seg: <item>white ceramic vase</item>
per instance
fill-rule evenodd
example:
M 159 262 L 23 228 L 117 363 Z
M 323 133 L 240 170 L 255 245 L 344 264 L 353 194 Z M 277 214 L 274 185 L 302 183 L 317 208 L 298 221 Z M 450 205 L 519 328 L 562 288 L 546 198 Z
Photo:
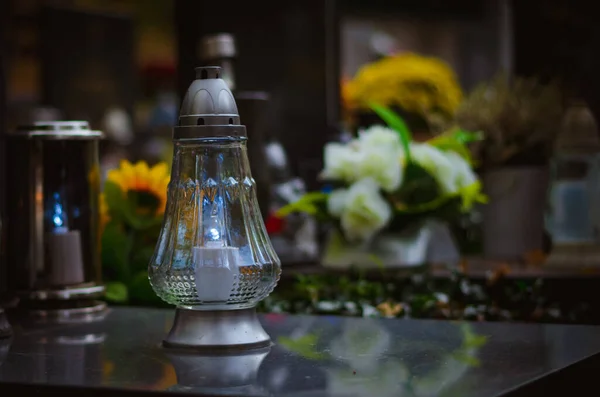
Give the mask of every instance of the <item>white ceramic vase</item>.
M 344 269 L 352 267 L 359 268 L 409 268 L 434 263 L 443 263 L 453 265 L 457 264 L 460 259 L 460 254 L 455 242 L 447 225 L 435 220 L 427 220 L 416 226 L 409 228 L 400 233 L 382 233 L 370 241 L 362 244 L 352 244 L 347 242 L 338 230 L 334 230 L 330 233 L 324 248 L 322 259 L 322 263 L 324 267 Z

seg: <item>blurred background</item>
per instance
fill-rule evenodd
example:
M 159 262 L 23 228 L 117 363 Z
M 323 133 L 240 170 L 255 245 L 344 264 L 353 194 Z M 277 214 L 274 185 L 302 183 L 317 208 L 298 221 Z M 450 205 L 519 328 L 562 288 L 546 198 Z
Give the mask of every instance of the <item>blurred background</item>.
M 310 216 L 294 214 L 284 217 L 277 211 L 311 191 L 329 188 L 319 177 L 324 165 L 324 145 L 350 141 L 361 128 L 384 123 L 351 104 L 367 66 L 414 53 L 424 66 L 410 66 L 430 79 L 438 70 L 449 71 L 450 86 L 457 86 L 456 102 L 442 121 L 398 109 L 413 131 L 416 140 L 426 140 L 455 125 L 484 132 L 483 147 L 470 147 L 479 160 L 474 166 L 489 201 L 447 224 L 458 255 L 451 254 L 453 267 L 475 278 L 510 276 L 534 283 L 549 278 L 565 281 L 559 288 L 582 291 L 581 286 L 600 276 L 596 218 L 589 227 L 594 237 L 582 245 L 568 245 L 554 262 L 549 260 L 564 232 L 547 226 L 549 189 L 565 175 L 550 172 L 562 164 L 556 142 L 586 135 L 587 149 L 599 146 L 595 119 L 600 111 L 600 59 L 594 53 L 600 42 L 600 31 L 587 1 L 556 0 L 407 0 L 395 2 L 380 0 L 307 0 L 300 2 L 237 1 L 226 3 L 198 0 L 5 0 L 0 3 L 0 102 L 1 134 L 34 121 L 85 120 L 106 134 L 100 152 L 102 180 L 125 159 L 133 163 L 143 160 L 149 167 L 172 159 L 171 129 L 177 122 L 179 106 L 198 66 L 215 63 L 225 67 L 244 122 L 249 125 L 251 169 L 260 186 L 268 186 L 261 200 L 261 209 L 275 248 L 292 275 L 321 273 L 330 230 Z M 581 152 L 590 170 L 568 175 L 569 180 L 592 178 L 586 206 L 596 207 L 596 149 Z M 522 185 L 495 194 L 493 188 L 519 180 Z M 431 274 L 446 277 L 449 270 L 432 267 Z M 560 94 L 537 90 L 537 86 L 556 87 Z M 0 176 L 14 171 L 2 160 Z M 338 271 L 349 271 L 334 261 Z M 590 298 L 572 298 L 578 304 Z M 528 287 L 534 301 L 537 291 Z
M 501 70 L 512 72 L 515 67 L 514 35 L 518 28 L 510 2 L 490 0 L 445 2 L 435 1 L 406 1 L 391 5 L 383 1 L 308 1 L 303 4 L 237 4 L 224 14 L 217 3 L 185 0 L 119 1 L 52 1 L 25 0 L 4 2 L 2 25 L 5 31 L 6 96 L 9 128 L 32 118 L 56 117 L 89 120 L 94 128 L 107 130 L 115 151 L 122 149 L 128 158 L 136 159 L 162 152 L 159 144 L 148 144 L 149 137 L 169 136 L 169 130 L 161 127 L 172 125 L 182 96 L 193 76 L 193 68 L 201 63 L 201 38 L 210 33 L 231 33 L 236 41 L 236 82 L 238 90 L 263 90 L 271 95 L 269 127 L 287 149 L 292 170 L 312 187 L 321 167 L 322 145 L 342 130 L 340 111 L 340 81 L 353 77 L 361 66 L 389 54 L 412 51 L 442 58 L 452 66 L 466 91 Z M 527 73 L 537 66 L 529 59 L 517 57 L 516 69 Z M 531 40 L 529 31 L 521 34 L 525 48 Z M 520 52 L 540 51 L 540 42 Z M 547 63 L 538 58 L 539 65 Z
M 236 41 L 235 70 L 237 87 L 240 91 L 259 90 L 270 93 L 269 128 L 287 149 L 292 170 L 312 188 L 320 168 L 323 144 L 341 131 L 340 82 L 351 79 L 362 65 L 391 54 L 413 52 L 441 58 L 455 70 L 463 90 L 467 91 L 501 71 L 511 74 L 557 76 L 567 79 L 592 106 L 596 103 L 593 46 L 597 36 L 584 2 L 548 1 L 523 4 L 504 0 L 409 1 L 397 2 L 348 0 L 308 1 L 303 4 L 237 4 L 225 13 L 213 2 L 176 0 L 129 1 L 125 0 L 23 0 L 3 2 L 2 19 L 8 128 L 32 118 L 87 119 L 94 128 L 107 130 L 114 150 L 123 150 L 127 157 L 136 159 L 162 152 L 159 144 L 148 144 L 150 136 L 170 136 L 162 127 L 171 126 L 184 92 L 193 76 L 193 67 L 202 63 L 201 42 L 203 36 L 216 33 L 230 33 Z

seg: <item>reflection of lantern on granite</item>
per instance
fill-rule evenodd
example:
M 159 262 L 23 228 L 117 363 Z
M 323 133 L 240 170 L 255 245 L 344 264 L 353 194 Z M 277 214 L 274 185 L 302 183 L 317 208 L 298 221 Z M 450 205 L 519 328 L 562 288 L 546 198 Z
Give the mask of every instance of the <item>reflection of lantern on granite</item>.
M 223 347 L 268 345 L 271 341 L 256 317 L 255 306 L 273 290 L 280 275 L 280 262 L 269 241 L 257 202 L 255 184 L 251 175 L 246 149 L 246 128 L 241 124 L 235 101 L 225 82 L 219 77 L 220 67 L 203 67 L 196 70 L 196 79 L 189 88 L 182 105 L 178 126 L 174 130 L 174 158 L 166 211 L 161 233 L 149 269 L 150 281 L 157 295 L 167 302 L 177 306 L 175 322 L 165 342 L 165 346 Z
M 104 329 L 96 327 L 92 330 L 77 326 L 73 327 L 40 326 L 36 323 L 27 323 L 23 321 L 18 324 L 19 331 L 15 332 L 5 365 L 0 368 L 0 381 L 11 382 L 17 380 L 43 384 L 67 384 L 71 386 L 83 386 L 93 384 L 100 384 L 102 380 L 102 371 L 90 371 L 89 368 L 96 368 L 101 366 L 103 345 L 107 335 Z M 102 318 L 93 321 L 101 322 Z
M 100 261 L 98 245 L 98 199 L 100 192 L 100 183 L 98 153 L 98 143 L 102 136 L 101 131 L 92 131 L 86 121 L 58 121 L 54 122 L 42 122 L 20 128 L 7 136 L 7 164 L 16 171 L 7 176 L 7 264 L 9 275 L 9 287 L 14 287 L 21 300 L 21 308 L 44 318 L 69 319 L 82 315 L 86 316 L 103 311 L 106 304 L 93 300 L 103 295 L 105 287 L 100 284 Z
M 224 354 L 204 355 L 180 353 L 167 355 L 174 367 L 177 377 L 177 384 L 168 390 L 181 392 L 202 393 L 213 395 L 229 395 L 262 396 L 271 395 L 265 389 L 258 384 L 257 377 L 261 364 L 270 351 L 270 347 L 242 352 L 238 354 Z

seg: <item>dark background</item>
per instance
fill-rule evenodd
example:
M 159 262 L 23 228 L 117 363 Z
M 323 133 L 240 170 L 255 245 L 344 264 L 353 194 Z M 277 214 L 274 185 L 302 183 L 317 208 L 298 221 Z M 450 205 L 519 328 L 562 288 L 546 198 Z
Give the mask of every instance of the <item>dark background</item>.
M 203 35 L 224 32 L 232 33 L 236 40 L 238 59 L 235 66 L 237 90 L 264 90 L 270 93 L 270 123 L 271 134 L 277 136 L 288 150 L 295 171 L 313 187 L 316 176 L 321 167 L 320 159 L 323 146 L 328 138 L 328 132 L 336 127 L 339 119 L 339 42 L 337 0 L 308 0 L 300 2 L 238 2 L 224 14 L 222 3 L 191 0 L 180 0 L 175 3 L 176 26 L 179 42 L 178 89 L 180 96 L 184 94 L 193 78 L 194 67 L 200 63 L 197 51 L 199 40 Z
M 201 35 L 228 31 L 236 36 L 239 55 L 236 72 L 239 90 L 266 90 L 271 94 L 271 134 L 278 136 L 289 151 L 294 171 L 308 182 L 310 188 L 316 187 L 316 174 L 321 167 L 322 146 L 339 128 L 339 20 L 345 14 L 398 13 L 435 18 L 450 15 L 467 18 L 477 18 L 483 11 L 484 1 L 472 0 L 441 0 L 392 2 L 381 0 L 307 0 L 300 2 L 234 1 L 226 3 L 200 0 L 174 0 L 176 33 L 178 37 L 177 87 L 180 94 L 184 92 L 193 76 L 193 68 L 198 65 L 197 45 Z M 524 76 L 535 75 L 560 79 L 570 87 L 570 92 L 587 100 L 596 116 L 600 116 L 600 54 L 600 33 L 595 2 L 580 0 L 516 0 L 512 2 L 514 18 L 515 74 Z M 75 57 L 86 53 L 85 37 L 72 37 L 71 50 L 53 48 L 53 36 L 42 37 L 42 97 L 48 102 L 60 102 L 63 83 L 55 76 L 72 74 L 70 70 L 61 70 L 60 64 L 70 64 Z M 2 150 L 7 117 L 5 61 L 9 55 L 10 25 L 23 22 L 10 19 L 10 1 L 0 1 L 0 138 L 0 209 L 4 210 L 4 174 L 6 167 Z M 133 74 L 133 65 L 127 63 L 127 28 L 115 21 L 107 33 L 113 45 L 92 56 L 111 59 L 106 68 Z M 72 24 L 51 24 L 42 14 L 29 22 L 56 35 L 74 35 Z M 119 98 L 126 108 L 139 89 L 134 81 L 124 78 L 114 85 L 119 88 L 113 98 Z M 0 289 L 4 277 L 0 273 Z M 79 45 L 82 50 L 80 55 L 76 50 Z
M 5 157 L 4 150 L 4 138 L 6 126 L 6 79 L 5 75 L 6 53 L 6 48 L 8 9 L 8 2 L 0 2 L 0 218 L 4 219 L 4 212 L 5 204 L 4 199 L 5 179 L 4 174 L 5 170 L 4 161 Z M 6 290 L 6 267 L 0 266 L 0 298 Z M 0 229 L 0 265 L 4 262 L 4 242 L 3 233 Z
M 573 95 L 581 95 L 589 104 L 596 117 L 600 117 L 600 56 L 598 50 L 600 46 L 600 27 L 598 20 L 597 3 L 593 1 L 577 0 L 529 0 L 527 1 L 513 1 L 515 24 L 515 45 L 516 73 L 523 76 L 541 75 L 547 78 L 558 77 L 571 86 Z

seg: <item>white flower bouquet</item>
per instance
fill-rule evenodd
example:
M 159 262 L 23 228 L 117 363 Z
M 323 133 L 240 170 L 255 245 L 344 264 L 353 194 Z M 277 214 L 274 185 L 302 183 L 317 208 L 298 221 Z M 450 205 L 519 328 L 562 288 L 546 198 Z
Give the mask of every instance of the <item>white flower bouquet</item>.
M 485 197 L 481 192 L 481 185 L 473 169 L 467 143 L 481 138 L 479 134 L 457 129 L 449 131 L 423 143 L 413 141 L 410 132 L 401 118 L 387 108 L 372 104 L 373 109 L 389 126 L 373 126 L 359 133 L 358 137 L 347 143 L 329 143 L 324 148 L 324 168 L 320 177 L 331 183 L 332 188 L 319 192 L 308 193 L 295 203 L 283 208 L 280 212 L 281 216 L 294 212 L 303 212 L 311 214 L 323 221 L 330 221 L 338 226 L 347 242 L 356 243 L 369 241 L 387 229 L 396 232 L 428 218 L 446 219 L 470 210 L 476 202 L 485 202 Z

